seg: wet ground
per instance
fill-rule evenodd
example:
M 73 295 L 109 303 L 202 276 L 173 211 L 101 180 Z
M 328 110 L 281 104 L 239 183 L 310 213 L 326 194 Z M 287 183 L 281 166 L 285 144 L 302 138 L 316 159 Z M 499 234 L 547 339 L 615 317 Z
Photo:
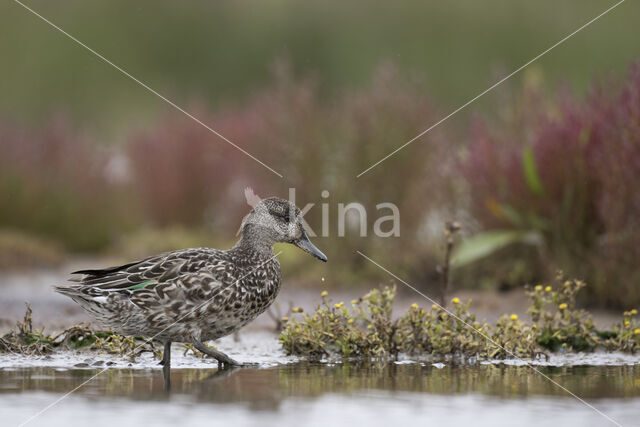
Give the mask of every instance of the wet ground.
M 621 354 L 593 354 L 555 355 L 548 361 L 535 361 L 537 372 L 517 361 L 460 365 L 452 362 L 434 362 L 404 359 L 391 363 L 338 363 L 334 361 L 307 362 L 283 355 L 275 335 L 264 332 L 243 333 L 240 343 L 226 337 L 217 347 L 243 362 L 257 362 L 255 367 L 221 371 L 213 361 L 183 354 L 182 346 L 174 344 L 171 389 L 167 391 L 161 369 L 149 354 L 131 362 L 118 356 L 71 352 L 42 357 L 0 356 L 0 426 L 14 425 L 53 426 L 86 425 L 96 426 L 255 425 L 350 425 L 387 426 L 396 423 L 404 425 L 544 426 L 572 425 L 583 426 L 615 425 L 591 407 L 568 394 L 562 386 L 622 425 L 640 425 L 640 357 Z
M 0 355 L 0 425 L 59 426 L 82 425 L 118 427 L 133 426 L 219 425 L 230 426 L 344 425 L 355 426 L 422 425 L 499 426 L 591 426 L 616 425 L 607 416 L 624 426 L 640 425 L 640 355 L 598 353 L 591 354 L 553 355 L 549 361 L 535 360 L 535 371 L 518 360 L 474 363 L 462 365 L 449 361 L 412 360 L 405 358 L 393 363 L 342 363 L 327 360 L 313 363 L 285 355 L 271 330 L 275 324 L 266 314 L 242 332 L 238 342 L 229 336 L 214 344 L 238 361 L 257 363 L 253 367 L 220 371 L 215 362 L 186 354 L 182 345 L 174 345 L 172 355 L 171 389 L 167 391 L 159 362 L 146 353 L 133 362 L 122 357 L 87 352 L 62 352 L 50 356 L 28 357 L 12 354 Z M 69 267 L 57 272 L 38 272 L 0 277 L 0 331 L 14 325 L 24 312 L 24 300 L 30 301 L 34 311 L 34 325 L 61 328 L 89 319 L 71 301 L 52 292 L 51 285 L 64 281 Z M 523 313 L 526 301 L 473 296 L 477 311 L 488 320 L 503 312 Z M 317 294 L 293 289 L 286 285 L 279 299 L 284 308 L 290 300 L 309 309 L 317 298 Z M 348 300 L 358 295 L 358 291 L 332 294 L 336 300 Z M 397 306 L 409 305 L 416 298 L 402 297 Z M 584 400 L 571 396 L 567 390 Z

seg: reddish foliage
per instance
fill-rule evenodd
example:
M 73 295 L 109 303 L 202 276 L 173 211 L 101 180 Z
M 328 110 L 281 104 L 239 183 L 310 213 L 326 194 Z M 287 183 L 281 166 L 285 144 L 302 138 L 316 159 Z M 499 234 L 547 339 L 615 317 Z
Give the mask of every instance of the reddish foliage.
M 0 216 L 3 227 L 25 229 L 52 238 L 64 241 L 70 249 L 89 250 L 101 247 L 109 240 L 109 234 L 118 217 L 112 204 L 112 193 L 105 171 L 107 157 L 98 151 L 97 145 L 85 135 L 73 130 L 62 115 L 54 116 L 42 129 L 32 129 L 7 121 L 0 124 Z
M 215 209 L 224 210 L 219 204 L 223 201 L 234 172 L 234 164 L 238 162 L 238 154 L 229 144 L 181 113 L 171 112 L 161 119 L 150 129 L 135 135 L 129 140 L 128 149 L 131 171 L 136 194 L 146 209 L 149 217 L 161 226 L 178 223 L 194 226 L 202 224 L 207 218 L 207 214 Z M 192 109 L 195 116 L 204 122 L 221 124 L 200 108 Z
M 482 124 L 474 128 L 469 154 L 464 163 L 464 173 L 470 188 L 473 213 L 486 228 L 510 228 L 537 229 L 545 234 L 554 259 L 560 263 L 569 263 L 575 274 L 583 274 L 601 282 L 601 292 L 614 282 L 623 289 L 634 267 L 640 263 L 640 234 L 638 226 L 640 215 L 640 199 L 633 183 L 640 182 L 640 65 L 633 65 L 623 91 L 594 90 L 587 102 L 583 104 L 567 99 L 558 102 L 554 115 L 540 110 L 536 117 L 530 119 L 524 131 L 498 137 L 491 135 Z M 531 148 L 543 192 L 536 192 L 527 180 L 522 155 L 527 147 Z M 633 298 L 640 299 L 640 291 L 635 291 Z M 514 212 L 519 220 L 514 222 Z

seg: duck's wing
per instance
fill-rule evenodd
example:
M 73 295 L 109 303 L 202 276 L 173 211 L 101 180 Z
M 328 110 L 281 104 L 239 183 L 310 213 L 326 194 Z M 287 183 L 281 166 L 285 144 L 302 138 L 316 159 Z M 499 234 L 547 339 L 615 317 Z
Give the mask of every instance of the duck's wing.
M 104 296 L 114 293 L 133 295 L 134 291 L 141 290 L 150 291 L 164 297 L 163 292 L 169 286 L 175 285 L 178 278 L 192 275 L 204 270 L 213 280 L 217 272 L 224 273 L 228 263 L 220 257 L 221 251 L 208 248 L 199 248 L 197 249 L 188 249 L 166 253 L 123 265 L 101 269 L 79 270 L 71 274 L 83 274 L 81 278 L 75 280 L 78 285 L 56 287 L 57 292 L 73 297 L 84 296 L 89 298 Z

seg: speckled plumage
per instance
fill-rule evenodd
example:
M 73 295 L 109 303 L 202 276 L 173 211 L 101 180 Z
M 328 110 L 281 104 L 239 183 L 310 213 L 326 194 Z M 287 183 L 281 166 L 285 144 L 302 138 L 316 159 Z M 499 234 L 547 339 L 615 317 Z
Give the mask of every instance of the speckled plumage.
M 242 238 L 233 248 L 226 250 L 203 248 L 186 249 L 165 253 L 121 266 L 98 270 L 81 270 L 82 277 L 76 285 L 56 287 L 56 291 L 72 298 L 104 326 L 124 335 L 143 335 L 167 343 L 174 341 L 200 343 L 230 334 L 249 323 L 268 308 L 276 298 L 281 286 L 281 267 L 273 252 L 273 243 L 286 242 L 294 244 L 324 261 L 326 257 L 309 242 L 303 227 L 299 209 L 285 200 L 270 198 L 261 201 L 242 222 Z

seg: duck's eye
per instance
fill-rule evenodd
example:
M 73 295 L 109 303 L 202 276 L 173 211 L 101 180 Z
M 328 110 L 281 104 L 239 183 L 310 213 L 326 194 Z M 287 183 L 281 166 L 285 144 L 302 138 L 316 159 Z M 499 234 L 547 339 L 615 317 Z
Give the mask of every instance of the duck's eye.
M 288 223 L 289 221 L 290 223 L 290 216 L 287 214 L 286 213 L 283 217 L 283 220 Z

